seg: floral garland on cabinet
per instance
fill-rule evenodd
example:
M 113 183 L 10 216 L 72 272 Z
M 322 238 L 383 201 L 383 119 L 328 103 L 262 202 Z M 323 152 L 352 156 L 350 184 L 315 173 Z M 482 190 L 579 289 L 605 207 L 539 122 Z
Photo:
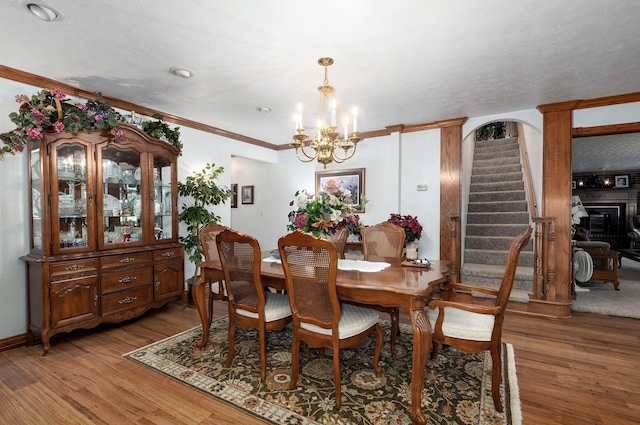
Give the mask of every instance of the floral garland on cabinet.
M 17 112 L 10 113 L 9 118 L 17 127 L 9 132 L 0 133 L 0 139 L 5 145 L 0 150 L 0 160 L 4 158 L 4 154 L 14 154 L 23 151 L 28 142 L 40 142 L 43 138 L 45 133 L 58 133 L 63 131 L 76 134 L 81 132 L 90 133 L 108 130 L 116 143 L 122 138 L 123 134 L 118 125 L 127 120 L 104 100 L 101 93 L 96 93 L 96 99 L 85 102 L 72 102 L 62 90 L 56 89 L 50 90 L 44 89 L 30 97 L 24 94 L 16 95 L 15 100 L 20 106 Z M 177 128 L 169 133 L 168 142 L 180 150 L 182 146 L 178 138 L 179 133 Z M 156 126 L 148 130 L 143 127 L 144 131 L 153 137 L 159 138 L 151 132 Z M 154 115 L 157 121 L 166 126 L 161 116 Z

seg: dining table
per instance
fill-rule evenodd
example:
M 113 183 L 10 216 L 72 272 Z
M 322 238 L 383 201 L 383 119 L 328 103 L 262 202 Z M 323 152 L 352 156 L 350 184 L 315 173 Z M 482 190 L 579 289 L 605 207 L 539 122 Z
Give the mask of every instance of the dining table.
M 358 267 L 358 261 L 364 266 L 369 262 L 361 260 L 339 260 L 336 285 L 339 298 L 365 304 L 402 308 L 408 313 L 413 333 L 412 367 L 411 376 L 411 411 L 414 424 L 426 424 L 426 418 L 421 409 L 421 398 L 425 367 L 432 342 L 432 327 L 426 315 L 425 308 L 431 298 L 437 295 L 442 287 L 449 279 L 451 268 L 450 262 L 434 260 L 428 265 L 404 261 L 391 262 L 388 266 L 379 271 L 361 271 L 372 268 L 366 267 Z M 200 279 L 192 286 L 192 295 L 202 323 L 203 338 L 196 345 L 203 350 L 209 340 L 209 329 L 212 319 L 212 307 L 214 299 L 224 299 L 224 289 L 222 268 L 219 259 L 197 264 L 201 271 Z M 285 290 L 285 276 L 281 263 L 268 252 L 264 252 L 261 264 L 261 277 L 263 286 L 283 291 Z M 217 291 L 210 290 L 217 286 Z

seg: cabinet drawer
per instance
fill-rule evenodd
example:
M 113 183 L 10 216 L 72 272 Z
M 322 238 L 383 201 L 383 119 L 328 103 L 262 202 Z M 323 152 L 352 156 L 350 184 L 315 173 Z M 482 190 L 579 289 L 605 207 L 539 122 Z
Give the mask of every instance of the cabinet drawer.
M 153 295 L 152 290 L 152 286 L 149 285 L 127 291 L 124 291 L 108 295 L 102 297 L 102 316 L 125 310 L 146 305 L 151 303 Z
M 74 278 L 82 276 L 89 276 L 97 274 L 98 265 L 98 261 L 97 257 L 92 259 L 85 259 L 60 262 L 51 264 L 50 268 L 51 276 L 51 280 L 60 280 L 64 278 Z
M 174 260 L 178 259 L 182 257 L 182 247 L 175 247 L 173 248 L 169 248 L 165 249 L 157 250 L 153 252 L 153 256 L 154 262 L 165 261 L 170 260 Z
M 101 260 L 101 265 L 103 269 L 121 267 L 136 266 L 144 264 L 150 263 L 153 255 L 149 252 L 139 252 L 137 253 L 132 253 L 120 255 L 103 257 Z
M 102 293 L 104 294 L 128 288 L 130 288 L 152 283 L 152 270 L 150 266 L 145 268 L 135 269 L 131 269 L 103 275 L 101 279 L 102 287 Z

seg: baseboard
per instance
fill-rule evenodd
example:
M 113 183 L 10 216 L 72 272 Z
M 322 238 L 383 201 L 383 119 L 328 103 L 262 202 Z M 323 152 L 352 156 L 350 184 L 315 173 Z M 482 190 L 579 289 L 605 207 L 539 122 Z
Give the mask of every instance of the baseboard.
M 7 338 L 0 340 L 0 351 L 3 351 L 27 345 L 27 333 L 18 335 Z

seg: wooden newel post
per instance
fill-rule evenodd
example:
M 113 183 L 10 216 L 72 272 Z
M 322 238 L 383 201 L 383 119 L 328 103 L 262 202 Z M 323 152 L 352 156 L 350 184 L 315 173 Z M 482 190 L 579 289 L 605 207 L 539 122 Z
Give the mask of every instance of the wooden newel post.
M 459 257 L 459 251 L 458 247 L 460 246 L 459 239 L 459 216 L 450 216 L 450 235 L 451 239 L 450 246 L 450 271 L 449 276 L 450 282 L 455 283 L 459 281 L 459 270 L 460 264 Z

